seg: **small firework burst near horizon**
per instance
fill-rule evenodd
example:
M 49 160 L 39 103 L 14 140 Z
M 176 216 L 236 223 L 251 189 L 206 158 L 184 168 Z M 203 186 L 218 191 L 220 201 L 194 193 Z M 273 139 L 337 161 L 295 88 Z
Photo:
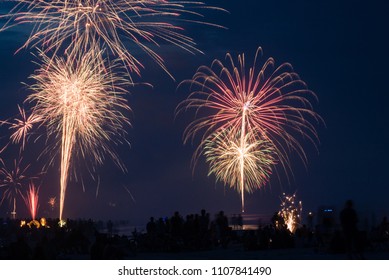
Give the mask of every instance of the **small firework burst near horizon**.
M 28 209 L 30 213 L 32 220 L 35 220 L 39 206 L 39 186 L 38 188 L 32 183 L 30 183 L 26 196 L 23 196 L 23 198 Z
M 74 52 L 82 52 L 94 47 L 105 48 L 108 54 L 120 59 L 126 67 L 131 79 L 131 73 L 140 74 L 140 70 L 144 67 L 137 54 L 140 51 L 145 53 L 170 75 L 163 58 L 156 49 L 163 43 L 174 45 L 191 53 L 202 52 L 197 49 L 195 41 L 190 37 L 186 35 L 181 24 L 193 23 L 221 27 L 215 24 L 202 21 L 203 16 L 201 10 L 224 10 L 220 8 L 208 6 L 202 2 L 196 1 L 139 0 L 61 0 L 57 1 L 37 0 L 17 0 L 14 8 L 6 14 L 0 16 L 8 21 L 0 30 L 1 31 L 8 29 L 20 24 L 29 23 L 33 25 L 30 36 L 19 50 L 28 47 L 40 47 L 47 55 L 50 51 L 56 55 L 66 54 L 70 55 Z
M 278 213 L 279 216 L 283 219 L 284 223 L 289 231 L 293 233 L 295 232 L 298 226 L 300 226 L 301 222 L 302 205 L 302 201 L 298 201 L 297 205 L 295 201 L 296 195 L 294 194 L 290 196 L 284 193 L 283 192 L 283 196 L 281 199 L 281 209 Z
M 48 201 L 48 205 L 49 204 L 52 211 L 53 211 L 56 205 L 56 197 L 50 197 Z
M 19 159 L 14 159 L 13 166 L 9 168 L 4 162 L 0 170 L 0 189 L 3 190 L 2 195 L 0 202 L 0 206 L 6 199 L 9 203 L 10 207 L 12 207 L 11 214 L 16 217 L 16 207 L 17 203 L 16 201 L 19 196 L 23 197 L 23 190 L 32 179 L 35 179 L 35 177 L 29 177 L 27 173 L 30 165 L 24 166 L 22 162 L 23 158 L 20 157 Z
M 30 87 L 32 92 L 26 100 L 32 103 L 35 114 L 41 118 L 42 124 L 46 129 L 48 138 L 55 138 L 55 146 L 50 146 L 46 149 L 47 154 L 60 153 L 60 219 L 62 219 L 66 190 L 73 161 L 75 156 L 85 159 L 92 158 L 92 164 L 102 165 L 108 155 L 113 161 L 124 170 L 125 169 L 115 151 L 114 146 L 123 143 L 128 143 L 126 139 L 126 127 L 131 125 L 127 116 L 131 111 L 124 94 L 128 92 L 124 89 L 129 83 L 121 74 L 121 68 L 114 60 L 109 64 L 102 58 L 101 54 L 105 50 L 92 49 L 88 51 L 79 53 L 73 56 L 49 58 L 45 53 L 40 52 L 40 58 L 42 62 L 38 64 L 40 68 L 30 77 L 34 82 Z M 52 158 L 46 161 L 51 162 Z
M 191 110 L 195 111 L 195 120 L 188 125 L 184 131 L 183 139 L 184 143 L 193 142 L 197 135 L 201 135 L 199 143 L 194 153 L 192 161 L 193 168 L 203 152 L 206 143 L 216 140 L 214 135 L 218 135 L 223 131 L 229 130 L 231 135 L 240 135 L 240 148 L 245 147 L 246 134 L 251 134 L 254 139 L 267 142 L 274 150 L 276 160 L 286 172 L 287 177 L 291 170 L 289 155 L 292 152 L 296 153 L 306 165 L 307 157 L 299 140 L 299 137 L 311 143 L 316 147 L 318 140 L 316 125 L 322 122 L 321 117 L 313 111 L 311 99 L 317 100 L 316 94 L 307 89 L 306 85 L 294 71 L 291 65 L 287 63 L 276 66 L 273 58 L 268 58 L 262 65 L 258 63 L 262 55 L 262 49 L 258 47 L 253 64 L 250 68 L 246 68 L 244 54 L 239 55 L 237 64 L 230 53 L 226 55 L 227 64 L 223 64 L 220 60 L 214 60 L 211 67 L 203 66 L 199 67 L 193 78 L 182 82 L 180 86 L 189 85 L 190 94 L 187 99 L 181 102 L 176 109 L 176 114 Z M 241 192 L 244 192 L 244 168 L 241 168 Z

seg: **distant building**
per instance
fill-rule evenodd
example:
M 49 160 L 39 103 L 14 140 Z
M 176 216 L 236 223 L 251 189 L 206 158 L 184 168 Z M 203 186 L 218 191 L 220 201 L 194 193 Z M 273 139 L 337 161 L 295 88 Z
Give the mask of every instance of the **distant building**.
M 335 208 L 336 207 L 330 206 L 320 206 L 317 213 L 317 224 L 324 227 L 324 228 L 331 229 L 335 228 L 337 221 L 337 212 Z

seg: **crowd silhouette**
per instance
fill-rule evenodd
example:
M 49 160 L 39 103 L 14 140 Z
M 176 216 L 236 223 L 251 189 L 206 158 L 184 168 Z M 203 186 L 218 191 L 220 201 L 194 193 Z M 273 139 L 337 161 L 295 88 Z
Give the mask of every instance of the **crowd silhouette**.
M 242 215 L 234 215 L 228 218 L 222 210 L 213 216 L 203 209 L 199 213 L 189 214 L 184 217 L 177 211 L 170 217 L 160 218 L 150 217 L 144 232 L 140 232 L 135 229 L 129 236 L 115 234 L 114 224 L 109 220 L 104 227 L 102 222 L 97 223 L 91 220 L 68 220 L 65 227 L 57 227 L 58 220 L 48 220 L 47 224 L 52 227 L 22 226 L 19 220 L 0 220 L 0 259 L 127 259 L 136 258 L 141 253 L 175 253 L 199 251 L 224 250 L 231 246 L 247 251 L 284 249 L 289 248 L 311 248 L 314 253 L 344 254 L 345 258 L 356 259 L 363 259 L 365 250 L 389 251 L 389 222 L 385 216 L 381 223 L 367 232 L 358 229 L 358 217 L 351 201 L 347 201 L 345 207 L 340 213 L 339 217 L 340 225 L 332 227 L 324 222 L 313 227 L 313 224 L 299 226 L 294 233 L 290 232 L 280 218 L 276 212 L 268 224 L 261 224 L 255 229 L 245 229 Z

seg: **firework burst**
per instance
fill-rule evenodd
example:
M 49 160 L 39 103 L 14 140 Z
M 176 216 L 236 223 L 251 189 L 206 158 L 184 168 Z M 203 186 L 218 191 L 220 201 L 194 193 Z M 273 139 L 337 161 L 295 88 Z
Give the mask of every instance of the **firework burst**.
M 228 131 L 224 131 L 206 139 L 204 147 L 204 155 L 210 166 L 208 175 L 215 174 L 216 178 L 225 184 L 235 188 L 241 193 L 242 207 L 242 211 L 244 211 L 244 191 L 251 192 L 262 187 L 269 179 L 272 172 L 272 168 L 276 163 L 274 150 L 270 144 L 265 140 L 258 139 L 249 133 L 246 134 L 242 142 L 239 134 L 232 134 Z
M 27 116 L 26 110 L 18 105 L 19 115 L 21 116 L 16 117 L 11 120 L 1 121 L 0 124 L 1 125 L 5 124 L 8 125 L 10 130 L 13 131 L 10 137 L 11 142 L 14 144 L 21 144 L 21 150 L 24 150 L 27 139 L 29 133 L 32 129 L 34 124 L 39 123 L 41 120 L 40 116 L 34 114 L 34 112 Z
M 130 71 L 138 74 L 143 65 L 135 56 L 133 50 L 127 51 L 128 47 L 136 47 L 146 53 L 167 72 L 162 58 L 157 52 L 153 50 L 152 45 L 159 46 L 159 41 L 175 45 L 190 52 L 198 52 L 194 41 L 189 37 L 182 34 L 183 28 L 170 23 L 175 20 L 194 22 L 211 25 L 211 24 L 190 19 L 193 16 L 202 17 L 202 14 L 191 10 L 206 9 L 217 9 L 219 8 L 205 6 L 203 2 L 190 1 L 142 0 L 61 0 L 57 1 L 35 0 L 19 0 L 15 8 L 2 17 L 9 18 L 3 30 L 22 23 L 33 23 L 34 27 L 29 38 L 21 48 L 25 48 L 29 46 L 38 46 L 46 52 L 52 50 L 56 53 L 62 48 L 68 54 L 74 51 L 85 51 L 96 45 L 104 47 L 112 54 L 122 60 Z M 187 20 L 182 19 L 183 15 L 190 15 Z
M 23 189 L 28 183 L 33 178 L 28 176 L 27 173 L 30 165 L 24 166 L 22 164 L 22 158 L 16 160 L 15 158 L 13 168 L 9 168 L 4 164 L 0 169 L 0 188 L 4 190 L 0 202 L 0 206 L 6 199 L 12 207 L 12 214 L 16 216 L 16 200 L 18 196 L 23 197 Z
M 123 111 L 131 111 L 124 96 L 126 91 L 122 88 L 128 84 L 118 71 L 112 71 L 118 65 L 113 63 L 106 67 L 101 59 L 101 53 L 94 49 L 76 56 L 69 56 L 65 59 L 57 57 L 51 58 L 40 52 L 42 62 L 38 71 L 30 77 L 36 82 L 30 87 L 33 93 L 29 96 L 27 100 L 34 103 L 34 112 L 42 119 L 42 123 L 47 129 L 48 136 L 54 138 L 60 150 L 61 165 L 60 186 L 60 220 L 62 218 L 66 189 L 68 182 L 72 159 L 75 154 L 83 158 L 92 157 L 95 164 L 102 164 L 107 154 L 120 166 L 120 161 L 111 144 L 118 144 L 125 141 L 125 126 L 131 124 Z
M 207 142 L 215 140 L 212 135 L 219 135 L 221 131 L 229 130 L 231 135 L 240 135 L 240 148 L 245 146 L 246 133 L 252 135 L 255 139 L 265 141 L 274 149 L 277 160 L 285 170 L 290 170 L 289 158 L 288 153 L 294 150 L 306 163 L 306 155 L 298 140 L 298 136 L 309 140 L 316 146 L 318 138 L 315 125 L 322 120 L 319 115 L 313 111 L 310 98 L 316 99 L 315 94 L 306 88 L 305 84 L 293 70 L 290 64 L 286 63 L 276 67 L 273 58 L 268 58 L 260 68 L 258 60 L 262 55 L 262 49 L 258 48 L 253 65 L 247 70 L 245 64 L 245 56 L 240 54 L 236 65 L 231 55 L 227 54 L 227 66 L 218 60 L 213 61 L 211 67 L 201 66 L 191 80 L 185 81 L 181 84 L 189 84 L 191 92 L 188 98 L 178 105 L 176 113 L 192 109 L 196 112 L 197 118 L 184 130 L 184 144 L 194 139 L 196 135 L 202 134 L 201 141 L 193 156 L 193 164 L 195 165 Z M 256 143 L 252 139 L 250 143 Z

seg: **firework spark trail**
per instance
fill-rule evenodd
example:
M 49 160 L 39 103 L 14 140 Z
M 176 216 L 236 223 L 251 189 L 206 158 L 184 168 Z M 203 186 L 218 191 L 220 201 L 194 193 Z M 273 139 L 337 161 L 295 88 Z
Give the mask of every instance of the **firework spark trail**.
M 34 184 L 32 183 L 30 183 L 28 191 L 26 196 L 23 196 L 23 198 L 27 207 L 28 208 L 31 215 L 32 220 L 34 220 L 36 219 L 36 215 L 39 207 L 39 197 L 38 192 L 39 194 L 39 188 L 36 188 Z
M 130 196 L 132 201 L 135 202 L 136 202 L 135 198 L 134 197 L 130 191 L 129 188 L 123 185 L 123 187 L 129 195 Z
M 52 50 L 56 53 L 62 48 L 68 54 L 74 51 L 86 51 L 94 45 L 105 47 L 109 52 L 123 61 L 130 73 L 134 72 L 138 74 L 143 65 L 135 56 L 133 50 L 128 51 L 126 47 L 127 42 L 139 48 L 147 54 L 168 73 L 163 59 L 151 46 L 159 47 L 159 41 L 171 44 L 190 52 L 200 52 L 196 47 L 193 39 L 183 34 L 183 28 L 168 22 L 168 20 L 190 22 L 194 22 L 202 24 L 217 26 L 213 24 L 190 19 L 193 15 L 202 19 L 202 14 L 191 10 L 208 9 L 223 10 L 215 7 L 210 7 L 201 2 L 193 1 L 130 0 L 60 0 L 56 1 L 28 0 L 19 0 L 17 5 L 7 14 L 1 17 L 8 19 L 2 30 L 24 23 L 33 23 L 34 27 L 29 38 L 20 49 L 32 46 L 38 46 L 45 52 Z M 189 19 L 184 19 L 182 15 L 189 15 Z
M 274 151 L 272 147 L 266 140 L 256 139 L 249 133 L 245 133 L 244 139 L 239 135 L 233 134 L 229 131 L 223 131 L 217 135 L 213 135 L 205 140 L 204 151 L 204 155 L 209 163 L 210 167 L 208 175 L 215 174 L 216 178 L 224 183 L 237 188 L 238 192 L 241 192 L 242 206 L 242 210 L 244 213 L 244 191 L 250 192 L 266 184 L 272 172 L 272 168 L 276 163 Z
M 215 132 L 229 130 L 233 134 L 241 135 L 241 147 L 245 146 L 245 133 L 256 132 L 251 134 L 254 138 L 268 141 L 274 148 L 277 160 L 286 171 L 290 171 L 289 152 L 295 151 L 305 164 L 307 159 L 304 151 L 298 140 L 298 135 L 312 142 L 315 147 L 318 140 L 317 132 L 314 126 L 322 121 L 319 115 L 313 111 L 310 98 L 316 99 L 315 94 L 306 88 L 305 84 L 293 70 L 290 64 L 284 63 L 276 68 L 274 58 L 268 58 L 258 71 L 258 58 L 262 56 L 262 49 L 258 48 L 252 67 L 246 70 L 244 55 L 238 55 L 238 64 L 236 65 L 231 55 L 227 53 L 227 66 L 218 60 L 214 60 L 211 67 L 201 66 L 191 80 L 184 81 L 180 85 L 189 84 L 191 92 L 187 99 L 180 103 L 176 110 L 176 114 L 192 109 L 195 110 L 197 119 L 190 123 L 184 131 L 184 143 L 194 140 L 196 135 L 202 134 L 200 143 L 194 153 L 192 164 L 194 166 L 201 155 L 205 144 Z M 245 180 L 242 175 L 241 181 Z M 245 169 L 241 165 L 241 170 Z
M 4 147 L 0 149 L 0 155 L 6 150 L 9 144 L 8 142 Z M 0 164 L 4 165 L 4 162 L 2 158 L 0 158 Z
M 91 156 L 96 164 L 102 164 L 106 155 L 110 156 L 117 164 L 123 168 L 118 157 L 114 151 L 111 143 L 118 144 L 125 141 L 125 126 L 130 124 L 128 118 L 122 111 L 131 111 L 124 96 L 126 92 L 123 87 L 129 84 L 119 72 L 118 65 L 114 62 L 105 68 L 105 61 L 101 59 L 101 54 L 104 50 L 91 49 L 87 52 L 73 56 L 69 56 L 65 59 L 57 57 L 51 58 L 41 52 L 40 56 L 42 60 L 39 70 L 30 77 L 36 82 L 30 87 L 33 93 L 29 96 L 27 100 L 35 103 L 34 108 L 36 114 L 41 117 L 43 124 L 47 127 L 48 136 L 56 139 L 60 148 L 61 167 L 60 184 L 60 219 L 62 219 L 66 190 L 69 180 L 69 173 L 74 155 L 78 155 L 84 158 Z
M 244 104 L 242 112 L 242 123 L 241 127 L 240 146 L 240 174 L 240 178 L 241 194 L 242 208 L 242 212 L 244 212 L 244 182 L 245 178 L 244 174 L 245 168 L 245 153 L 247 141 L 246 140 L 246 118 L 247 108 L 246 104 Z

